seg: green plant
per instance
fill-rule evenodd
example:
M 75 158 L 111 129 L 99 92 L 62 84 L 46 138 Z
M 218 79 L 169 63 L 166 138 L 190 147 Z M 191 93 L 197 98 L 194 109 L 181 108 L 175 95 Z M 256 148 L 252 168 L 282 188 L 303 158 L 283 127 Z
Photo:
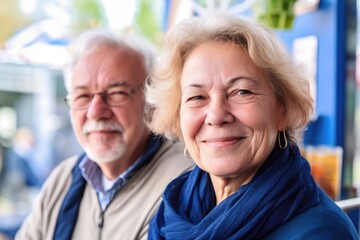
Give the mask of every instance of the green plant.
M 253 10 L 258 21 L 263 23 L 268 26 L 272 28 L 279 29 L 290 29 L 292 28 L 295 16 L 294 11 L 294 5 L 297 0 L 256 0 L 252 7 Z

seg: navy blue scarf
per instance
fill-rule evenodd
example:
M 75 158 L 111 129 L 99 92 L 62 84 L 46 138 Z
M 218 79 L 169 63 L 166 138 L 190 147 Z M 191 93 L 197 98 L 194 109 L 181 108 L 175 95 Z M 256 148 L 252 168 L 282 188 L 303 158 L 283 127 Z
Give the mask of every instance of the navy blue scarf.
M 319 197 L 318 188 L 310 174 L 310 168 L 308 162 L 301 157 L 297 146 L 287 147 L 284 151 L 276 146 L 249 184 L 240 187 L 237 192 L 231 195 L 216 206 L 216 198 L 209 175 L 197 167 L 192 171 L 185 174 L 171 182 L 165 190 L 162 203 L 156 215 L 151 222 L 149 233 L 149 239 L 179 239 L 183 240 L 204 239 L 261 239 L 294 216 L 312 207 L 319 203 Z
M 77 162 L 72 170 L 72 182 L 60 208 L 55 229 L 53 239 L 56 240 L 67 240 L 72 238 L 73 231 L 76 224 L 78 214 L 80 207 L 81 202 L 86 185 L 86 181 L 83 177 L 80 169 L 79 164 L 85 155 L 82 155 Z M 148 144 L 146 149 L 140 160 L 143 163 L 137 167 L 139 168 L 149 163 L 161 146 L 164 140 L 163 138 L 160 138 L 154 135 L 151 135 L 148 141 Z

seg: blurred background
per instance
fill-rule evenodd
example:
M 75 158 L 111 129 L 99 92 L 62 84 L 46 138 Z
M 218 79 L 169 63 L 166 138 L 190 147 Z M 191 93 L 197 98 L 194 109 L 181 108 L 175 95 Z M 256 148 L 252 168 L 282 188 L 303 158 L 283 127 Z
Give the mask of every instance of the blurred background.
M 135 32 L 144 36 L 154 43 L 160 51 L 164 35 L 169 28 L 182 19 L 195 15 L 202 15 L 207 9 L 220 8 L 238 14 L 254 18 L 274 29 L 288 47 L 294 59 L 305 66 L 315 103 L 315 112 L 311 122 L 307 129 L 298 133 L 303 153 L 311 164 L 314 177 L 324 190 L 348 213 L 355 225 L 359 229 L 360 160 L 360 75 L 357 67 L 360 38 L 360 0 L 132 0 L 128 1 L 110 0 L 0 0 L 0 239 L 12 239 L 16 231 L 29 211 L 33 200 L 50 171 L 62 160 L 81 151 L 72 131 L 68 110 L 63 100 L 66 94 L 61 70 L 68 53 L 67 48 L 69 42 L 81 32 L 91 28 L 103 27 L 118 31 Z M 347 200 L 356 200 L 349 205 Z

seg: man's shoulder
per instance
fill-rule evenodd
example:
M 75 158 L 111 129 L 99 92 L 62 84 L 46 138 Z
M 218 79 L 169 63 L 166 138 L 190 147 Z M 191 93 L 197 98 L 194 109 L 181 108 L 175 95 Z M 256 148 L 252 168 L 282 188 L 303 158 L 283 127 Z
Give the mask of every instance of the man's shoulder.
M 195 165 L 194 161 L 193 160 L 186 157 L 183 153 L 185 145 L 183 143 L 176 141 L 165 140 L 165 141 L 155 156 L 152 163 L 156 164 L 158 168 L 165 168 L 169 170 L 169 169 L 180 170 L 180 172 L 183 172 L 192 169 Z
M 43 192 L 50 191 L 58 191 L 55 189 L 62 189 L 67 187 L 70 183 L 72 178 L 71 173 L 74 166 L 75 166 L 79 156 L 73 156 L 66 159 L 64 160 L 57 165 L 50 173 L 43 185 L 42 190 Z
M 74 155 L 62 161 L 56 166 L 54 168 L 49 175 L 49 179 L 51 177 L 59 176 L 57 175 L 70 174 L 71 172 L 71 171 L 75 165 L 79 157 L 78 155 Z
M 183 154 L 183 144 L 178 142 L 173 142 L 166 140 L 150 162 L 140 170 L 132 180 L 135 183 L 142 182 L 143 185 L 148 185 L 154 188 L 156 187 L 162 193 L 166 185 L 172 180 L 182 174 L 192 169 L 195 165 L 193 160 L 186 158 Z
M 77 161 L 78 157 L 74 156 L 59 163 L 51 172 L 44 183 L 32 206 L 31 212 L 23 224 L 20 230 L 18 231 L 16 239 L 51 239 L 56 223 L 59 210 L 70 185 L 72 179 L 71 172 Z

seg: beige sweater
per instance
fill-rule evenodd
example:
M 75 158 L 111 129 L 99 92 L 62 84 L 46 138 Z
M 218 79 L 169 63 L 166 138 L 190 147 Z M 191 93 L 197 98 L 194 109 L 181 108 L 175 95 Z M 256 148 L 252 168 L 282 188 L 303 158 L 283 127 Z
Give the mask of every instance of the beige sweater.
M 72 239 L 81 240 L 104 239 L 102 240 L 123 239 L 127 240 L 138 239 L 147 239 L 148 224 L 155 213 L 162 199 L 162 194 L 164 189 L 171 180 L 180 174 L 191 169 L 194 165 L 193 161 L 185 158 L 183 154 L 183 145 L 178 143 L 173 145 L 168 141 L 162 145 L 162 146 L 151 162 L 136 173 L 122 189 L 117 194 L 115 198 L 108 207 L 104 215 L 104 224 L 101 232 L 98 226 L 99 217 L 101 212 L 96 192 L 87 184 L 81 203 L 77 222 L 74 230 Z M 23 224 L 16 236 L 16 240 L 48 240 L 52 239 L 60 207 L 71 183 L 71 171 L 78 157 L 74 157 L 65 161 L 55 168 L 44 184 L 40 193 L 33 206 L 32 211 Z

